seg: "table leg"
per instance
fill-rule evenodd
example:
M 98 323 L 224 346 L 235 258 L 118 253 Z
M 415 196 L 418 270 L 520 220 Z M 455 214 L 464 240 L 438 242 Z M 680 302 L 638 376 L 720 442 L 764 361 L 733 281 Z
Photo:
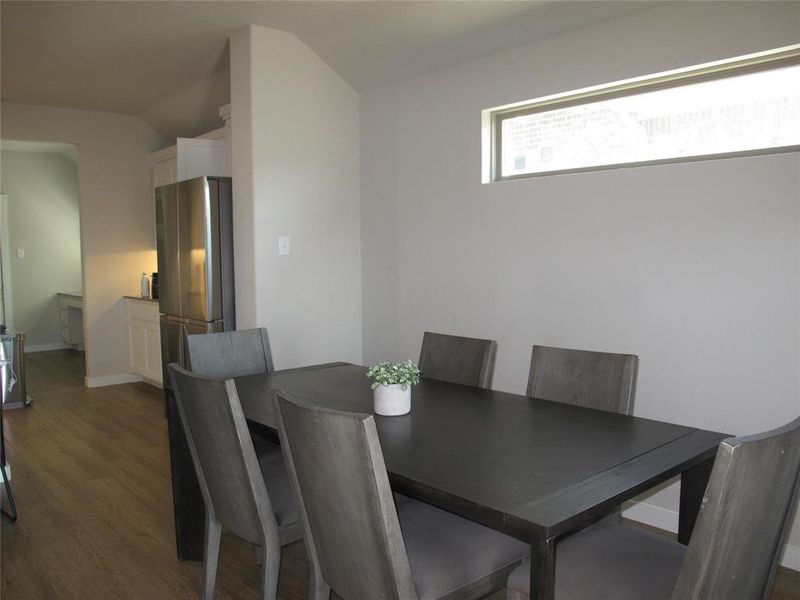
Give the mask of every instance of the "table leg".
M 180 560 L 194 560 L 198 561 L 203 559 L 203 550 L 205 511 L 204 503 L 180 417 L 175 399 L 171 392 L 166 392 L 168 429 L 172 483 L 174 516 L 177 555 Z
M 530 600 L 553 600 L 555 596 L 554 592 L 555 582 L 555 540 L 551 538 L 534 542 L 531 546 L 530 595 Z
M 679 523 L 678 541 L 683 544 L 688 544 L 694 527 L 714 462 L 714 456 L 683 472 L 681 476 Z

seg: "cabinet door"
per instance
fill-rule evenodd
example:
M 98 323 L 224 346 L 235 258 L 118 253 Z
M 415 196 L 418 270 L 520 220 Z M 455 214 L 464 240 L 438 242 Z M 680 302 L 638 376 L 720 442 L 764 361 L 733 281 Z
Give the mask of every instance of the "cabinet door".
M 74 345 L 78 345 L 83 344 L 84 340 L 83 335 L 83 309 L 76 306 L 71 306 L 67 308 L 67 343 Z
M 144 375 L 154 381 L 161 383 L 163 378 L 161 356 L 160 330 L 159 324 L 156 320 L 155 322 L 145 324 L 145 337 L 146 365 Z
M 145 375 L 147 368 L 147 349 L 146 330 L 143 322 L 134 319 L 130 319 L 129 324 L 130 355 L 131 365 L 131 371 L 138 374 Z
M 230 176 L 228 167 L 227 148 L 227 140 L 221 140 L 187 138 L 177 138 L 177 180 L 182 181 L 203 176 Z
M 154 163 L 153 168 L 153 179 L 155 188 L 175 183 L 178 181 L 177 172 L 177 157 L 163 160 Z

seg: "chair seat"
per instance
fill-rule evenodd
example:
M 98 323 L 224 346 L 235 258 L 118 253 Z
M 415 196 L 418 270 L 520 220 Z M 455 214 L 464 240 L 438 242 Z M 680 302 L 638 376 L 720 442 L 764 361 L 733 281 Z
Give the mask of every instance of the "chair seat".
M 683 545 L 638 527 L 622 524 L 614 520 L 604 519 L 594 526 L 570 536 L 556 545 L 556 564 L 555 599 L 563 600 L 669 600 L 685 554 L 686 549 Z M 508 581 L 508 598 L 529 598 L 530 564 L 527 559 L 523 564 L 514 570 Z
M 274 449 L 268 451 L 266 446 L 262 445 L 258 454 L 258 459 L 279 529 L 280 544 L 284 545 L 302 538 L 302 530 L 289 478 L 281 451 L 280 446 L 273 444 Z
M 262 456 L 266 458 L 273 457 L 276 455 L 281 455 L 280 445 L 260 435 L 254 434 L 251 430 L 251 437 L 256 454 L 260 461 Z
M 494 588 L 502 588 L 503 580 L 511 569 L 529 553 L 529 545 L 493 530 L 427 504 L 395 494 L 397 512 L 406 548 L 412 575 L 420 600 L 447 598 L 473 598 L 482 596 L 492 590 L 482 590 L 474 586 L 489 575 L 496 574 L 498 578 Z

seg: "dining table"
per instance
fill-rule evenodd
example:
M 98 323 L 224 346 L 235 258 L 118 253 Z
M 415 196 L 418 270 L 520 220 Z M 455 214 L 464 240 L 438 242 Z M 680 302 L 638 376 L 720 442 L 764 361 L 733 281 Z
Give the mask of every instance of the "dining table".
M 678 540 L 685 544 L 689 541 L 719 444 L 726 434 L 634 416 L 624 415 L 563 403 L 423 378 L 413 389 L 411 411 L 404 416 L 374 416 L 392 490 L 431 504 L 531 544 L 531 599 L 550 600 L 554 597 L 555 565 L 559 540 L 616 510 L 622 503 L 680 474 L 681 481 Z M 275 432 L 274 392 L 279 391 L 291 398 L 329 408 L 360 413 L 373 413 L 373 394 L 363 366 L 340 362 L 238 377 L 234 380 L 246 419 L 266 433 Z

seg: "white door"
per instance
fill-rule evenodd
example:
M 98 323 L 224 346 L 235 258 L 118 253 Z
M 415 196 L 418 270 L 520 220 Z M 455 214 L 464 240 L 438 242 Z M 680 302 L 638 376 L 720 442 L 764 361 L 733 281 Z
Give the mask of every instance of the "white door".
M 12 325 L 11 284 L 10 255 L 10 238 L 8 214 L 8 197 L 4 194 L 0 194 L 0 324 L 4 324 L 10 329 Z

